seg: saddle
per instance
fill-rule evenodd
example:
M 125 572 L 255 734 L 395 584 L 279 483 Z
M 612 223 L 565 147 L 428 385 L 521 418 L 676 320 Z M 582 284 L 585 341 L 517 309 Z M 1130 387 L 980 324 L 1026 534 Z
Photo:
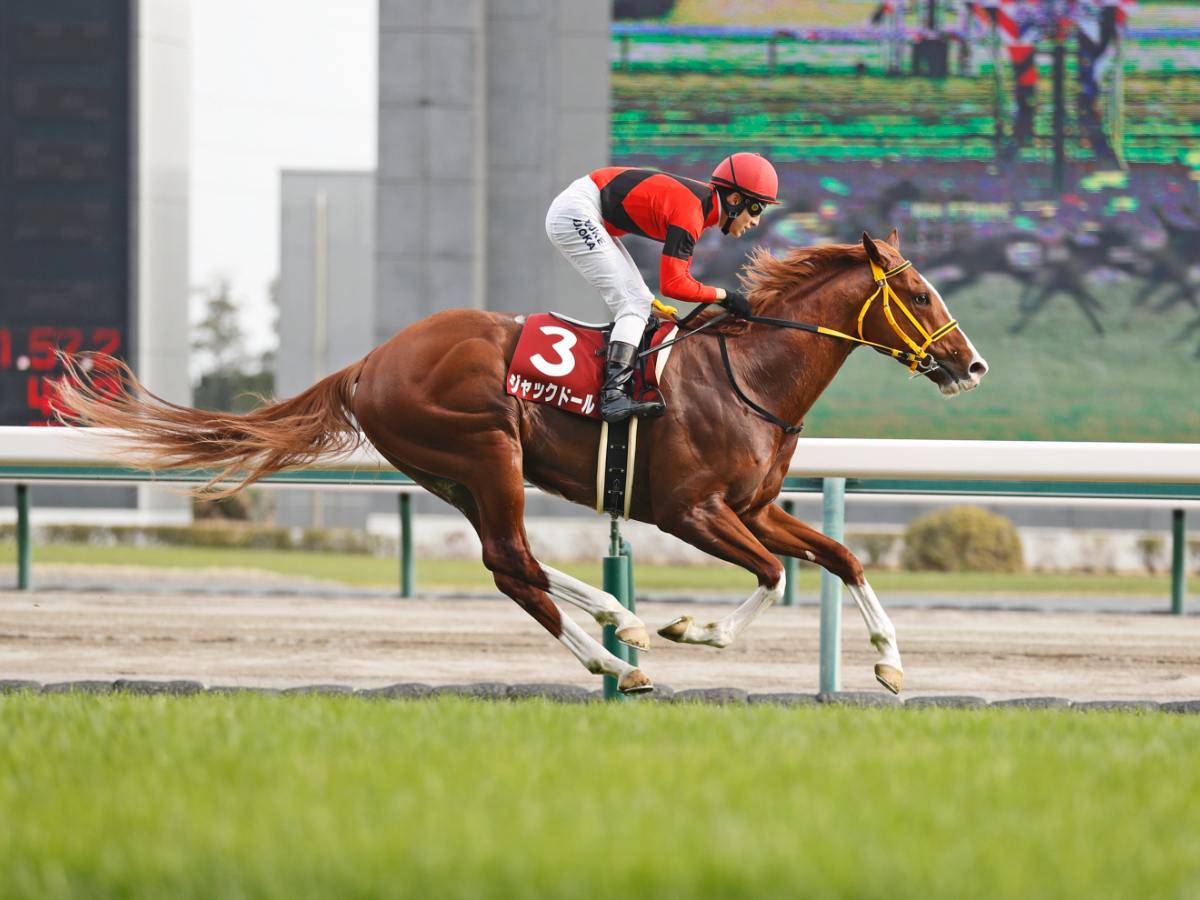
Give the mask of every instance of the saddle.
M 506 392 L 523 400 L 548 404 L 576 414 L 599 420 L 598 397 L 603 378 L 604 354 L 613 325 L 586 323 L 558 313 L 528 315 L 508 370 Z M 597 466 L 597 513 L 628 517 L 633 479 L 629 478 L 636 450 L 637 416 L 617 424 L 602 423 Z M 639 358 L 634 377 L 634 396 L 641 400 L 651 391 L 666 403 L 658 385 L 671 351 L 670 347 Z M 670 340 L 678 329 L 673 323 L 664 323 L 650 315 L 638 345 L 639 354 Z
M 604 354 L 613 325 L 586 323 L 558 313 L 528 315 L 507 373 L 507 392 L 524 400 L 549 404 L 590 418 L 599 419 L 598 400 L 603 377 Z M 649 391 L 658 394 L 658 377 L 669 354 L 669 349 L 640 358 L 634 376 L 635 398 L 643 399 Z M 666 340 L 675 327 L 650 316 L 638 346 L 639 353 L 651 349 Z

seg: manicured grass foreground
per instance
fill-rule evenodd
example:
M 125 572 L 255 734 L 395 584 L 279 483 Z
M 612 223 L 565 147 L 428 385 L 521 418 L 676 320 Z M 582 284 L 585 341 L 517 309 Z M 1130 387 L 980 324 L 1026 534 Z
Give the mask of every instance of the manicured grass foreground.
M 631 705 L 559 706 L 541 701 L 490 703 L 450 698 L 413 702 L 343 698 L 7 696 L 0 698 L 0 891 L 4 898 L 374 898 L 378 897 L 549 898 L 1065 898 L 1187 897 L 1200 895 L 1200 767 L 1194 765 L 1200 717 L 1009 710 L 884 711 Z

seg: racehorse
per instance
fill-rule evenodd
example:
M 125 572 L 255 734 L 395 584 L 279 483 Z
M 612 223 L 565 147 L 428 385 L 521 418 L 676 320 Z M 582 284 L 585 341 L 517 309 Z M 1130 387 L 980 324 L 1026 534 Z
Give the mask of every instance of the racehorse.
M 895 230 L 884 243 L 863 236 L 863 244 L 797 248 L 781 259 L 758 250 L 742 275 L 754 314 L 745 322 L 708 308 L 683 327 L 660 386 L 670 410 L 664 417 L 642 421 L 633 474 L 637 487 L 629 514 L 756 575 L 759 587 L 733 614 L 704 626 L 684 615 L 657 632 L 670 641 L 725 647 L 784 592 L 784 570 L 774 554 L 812 560 L 842 580 L 857 603 L 881 657 L 874 670 L 880 683 L 898 694 L 903 680 L 895 631 L 855 558 L 845 547 L 785 513 L 776 503 L 803 419 L 855 347 L 865 345 L 899 359 L 950 396 L 976 387 L 988 368 L 929 282 L 900 257 Z M 119 392 L 106 394 L 79 364 L 61 389 L 60 404 L 74 423 L 123 429 L 129 434 L 129 458 L 153 470 L 176 466 L 223 470 L 209 483 L 232 493 L 268 474 L 356 446 L 365 437 L 389 463 L 464 513 L 480 536 L 483 559 L 500 590 L 516 601 L 593 673 L 614 676 L 625 694 L 653 690 L 647 675 L 607 651 L 552 602 L 577 604 L 631 647 L 649 650 L 647 627 L 612 596 L 539 562 L 531 552 L 523 521 L 525 479 L 548 492 L 595 509 L 600 422 L 507 394 L 506 373 L 524 323 L 523 316 L 458 308 L 413 323 L 363 359 L 294 397 L 243 416 L 196 410 L 167 403 L 150 394 L 122 367 Z

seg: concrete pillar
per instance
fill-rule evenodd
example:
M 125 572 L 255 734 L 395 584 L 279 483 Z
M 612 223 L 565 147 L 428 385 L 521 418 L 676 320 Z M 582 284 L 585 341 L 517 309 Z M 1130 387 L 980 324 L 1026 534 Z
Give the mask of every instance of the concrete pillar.
M 442 309 L 483 306 L 487 259 L 482 252 L 486 230 L 484 142 L 485 138 L 484 91 L 485 53 L 484 0 L 380 0 L 378 156 L 375 343 L 382 343 L 408 324 Z
M 600 299 L 550 244 L 543 229 L 549 203 L 572 180 L 607 164 L 609 149 L 609 5 L 588 0 L 381 0 L 375 340 L 381 343 L 404 326 L 442 309 L 471 307 L 523 313 L 552 309 L 601 321 L 608 314 Z
M 548 205 L 570 182 L 608 164 L 610 136 L 609 97 L 610 91 L 609 52 L 611 3 L 590 0 L 488 0 L 488 220 L 488 309 L 522 313 L 540 312 L 551 309 L 590 321 L 607 321 L 609 312 L 597 294 L 548 241 L 544 225 Z

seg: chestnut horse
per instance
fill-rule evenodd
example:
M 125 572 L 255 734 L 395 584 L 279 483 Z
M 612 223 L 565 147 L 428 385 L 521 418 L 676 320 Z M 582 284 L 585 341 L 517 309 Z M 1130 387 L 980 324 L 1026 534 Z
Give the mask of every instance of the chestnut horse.
M 895 231 L 885 241 L 794 250 L 783 259 L 758 251 L 742 275 L 754 314 L 749 322 L 733 320 L 716 308 L 702 312 L 685 330 L 711 325 L 675 346 L 661 384 L 670 412 L 641 423 L 630 515 L 755 574 L 759 587 L 734 613 L 704 626 L 684 615 L 658 630 L 669 641 L 725 647 L 784 592 L 784 571 L 775 554 L 809 559 L 842 579 L 857 604 L 880 656 L 875 675 L 890 691 L 899 692 L 903 673 L 894 630 L 855 558 L 845 547 L 785 513 L 775 502 L 797 444 L 796 427 L 785 429 L 767 416 L 798 426 L 852 351 L 862 342 L 909 363 L 948 396 L 976 387 L 988 366 L 951 318 L 938 292 L 899 256 Z M 520 316 L 462 308 L 433 315 L 406 328 L 367 357 L 295 397 L 242 416 L 198 411 L 166 403 L 147 393 L 125 369 L 123 390 L 108 398 L 77 367 L 60 400 L 74 422 L 125 429 L 132 435 L 129 457 L 152 469 L 181 466 L 224 469 L 218 479 L 241 479 L 229 492 L 286 467 L 309 464 L 326 453 L 353 448 L 364 436 L 392 465 L 463 513 L 479 534 L 484 562 L 499 587 L 569 649 L 590 672 L 614 676 L 622 693 L 649 691 L 653 684 L 640 670 L 616 658 L 556 607 L 554 599 L 578 605 L 632 647 L 650 648 L 645 625 L 610 595 L 538 562 L 531 551 L 523 523 L 524 482 L 593 509 L 596 504 L 596 468 L 600 422 L 541 404 L 525 402 L 506 393 L 506 373 L 525 319 Z M 823 333 L 780 326 L 780 319 L 822 326 Z

